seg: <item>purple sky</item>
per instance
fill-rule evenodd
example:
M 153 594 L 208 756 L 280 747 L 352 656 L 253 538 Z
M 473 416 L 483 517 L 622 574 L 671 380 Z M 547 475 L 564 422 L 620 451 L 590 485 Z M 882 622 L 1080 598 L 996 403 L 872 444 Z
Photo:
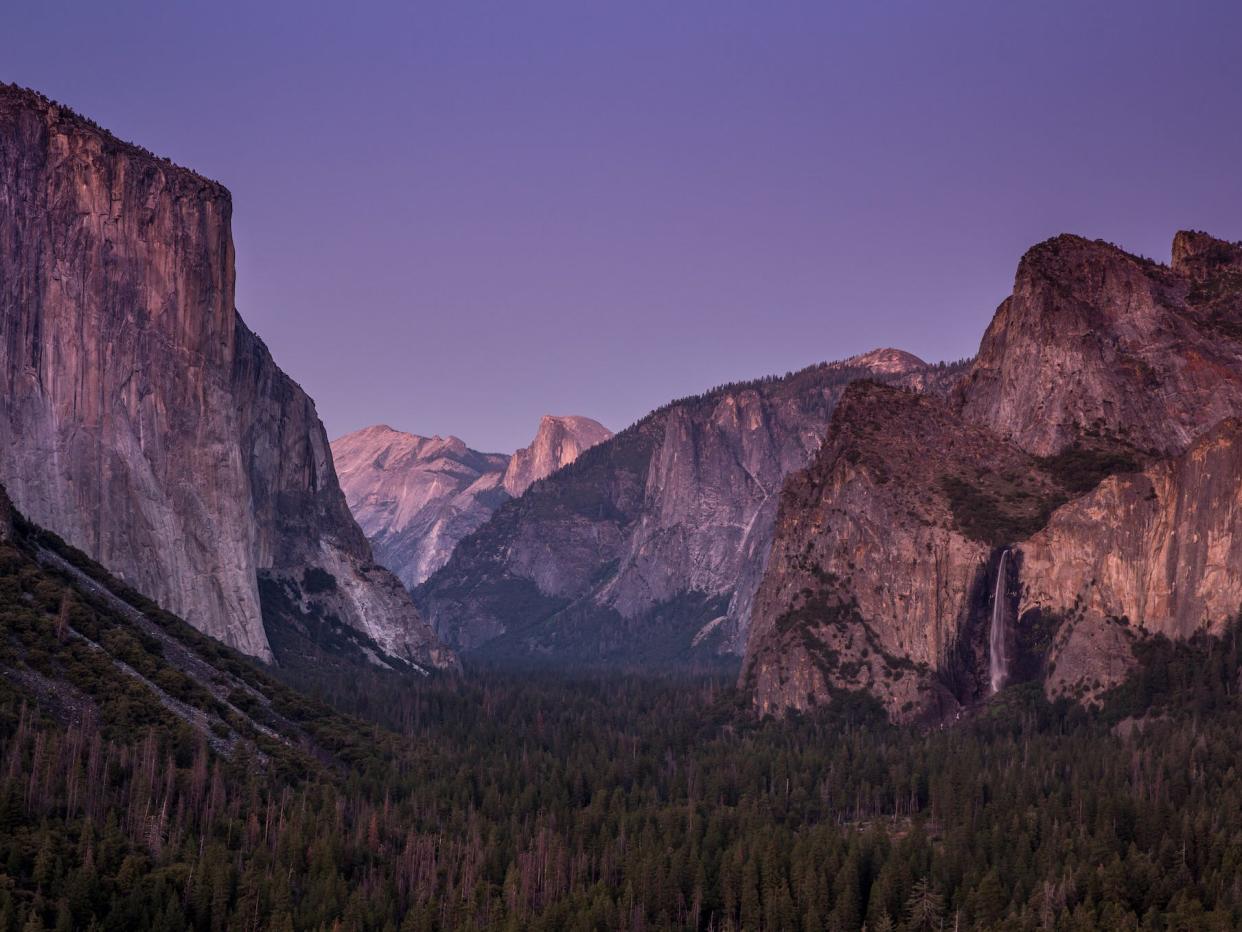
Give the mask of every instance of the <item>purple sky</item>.
M 1063 230 L 1102 237 L 1165 261 L 1174 229 L 1191 226 L 1242 239 L 1242 3 L 917 3 L 587 2 L 327 4 L 116 2 L 13 0 L 0 30 L 0 78 L 37 88 L 126 137 L 222 181 L 234 191 L 240 311 L 312 396 L 332 436 L 378 421 L 418 433 L 455 433 L 477 448 L 508 451 L 529 441 L 542 412 L 589 414 L 617 430 L 663 401 L 717 384 L 894 344 L 932 360 L 971 354 L 1025 247 Z

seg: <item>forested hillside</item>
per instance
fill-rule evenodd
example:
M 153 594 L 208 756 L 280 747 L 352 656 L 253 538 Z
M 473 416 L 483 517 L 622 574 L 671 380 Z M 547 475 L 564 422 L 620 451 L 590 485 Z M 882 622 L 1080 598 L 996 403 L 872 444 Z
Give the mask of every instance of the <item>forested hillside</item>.
M 378 671 L 316 683 L 320 696 L 378 725 L 330 712 L 125 590 L 78 555 L 18 519 L 0 550 L 3 678 L 0 682 L 0 930 L 71 929 L 860 929 L 1232 929 L 1242 922 L 1242 784 L 1236 761 L 1242 734 L 1237 624 L 1224 637 L 1144 644 L 1138 674 L 1096 713 L 1046 702 L 1035 686 L 1007 691 L 953 727 L 926 732 L 887 725 L 875 702 L 855 696 L 814 717 L 777 722 L 751 719 L 730 685 L 711 679 L 516 677 L 477 669 L 472 677 L 414 680 Z

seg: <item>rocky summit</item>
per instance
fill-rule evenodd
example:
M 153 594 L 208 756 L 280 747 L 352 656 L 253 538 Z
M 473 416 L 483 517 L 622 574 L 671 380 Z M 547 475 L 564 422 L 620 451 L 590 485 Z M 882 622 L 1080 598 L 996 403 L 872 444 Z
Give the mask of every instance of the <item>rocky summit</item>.
M 820 444 L 831 413 L 847 384 L 865 376 L 921 390 L 946 392 L 961 367 L 932 366 L 896 349 L 879 351 L 777 377 L 726 386 L 664 406 L 510 501 L 457 546 L 448 562 L 416 591 L 416 598 L 441 636 L 450 644 L 496 662 L 568 667 L 586 665 L 624 666 L 711 663 L 740 654 L 745 643 L 752 600 L 768 553 L 781 485 L 787 475 L 805 465 Z
M 828 439 L 810 466 L 790 479 L 783 494 L 772 553 L 759 591 L 742 679 L 761 712 L 808 709 L 860 688 L 880 698 L 894 719 L 939 718 L 987 696 L 1001 681 L 1042 680 L 1046 693 L 1090 702 L 1121 682 L 1134 664 L 1134 646 L 1154 637 L 1187 638 L 1201 631 L 1222 632 L 1242 602 L 1238 576 L 1237 500 L 1242 481 L 1236 450 L 1242 403 L 1242 246 L 1187 231 L 1175 236 L 1170 266 L 1130 255 L 1109 244 L 1065 235 L 1038 245 L 1021 260 L 1012 295 L 1000 305 L 974 361 L 943 402 L 867 385 L 853 386 L 834 415 Z
M 611 436 L 611 432 L 591 418 L 544 416 L 533 443 L 510 456 L 474 451 L 456 437 L 420 437 L 380 425 L 359 430 L 333 441 L 332 450 L 342 488 L 355 517 L 372 544 L 378 562 L 392 569 L 407 587 L 417 586 L 447 561 L 457 542 L 480 526 L 499 505 L 572 461 L 585 450 Z
M 963 416 L 992 429 L 1038 455 L 1056 454 L 1076 444 L 1107 442 L 1158 455 L 1177 453 L 1214 424 L 1242 410 L 1242 313 L 1238 305 L 1242 281 L 1238 247 L 1198 233 L 1181 232 L 1175 237 L 1171 267 L 1131 255 L 1110 244 L 1064 235 L 1033 247 L 1019 263 L 1013 294 L 1002 303 L 984 335 L 974 365 L 955 393 Z
M 535 438 L 530 445 L 515 452 L 509 461 L 503 477 L 503 486 L 510 496 L 520 496 L 533 484 L 575 461 L 583 452 L 611 437 L 613 432 L 588 417 L 547 415 L 542 418 Z
M 327 440 L 312 401 L 277 365 L 235 310 L 231 195 L 220 185 L 127 143 L 35 93 L 0 84 L 0 369 L 6 382 L 0 397 L 0 478 L 21 511 L 200 629 L 255 657 L 280 660 L 270 626 L 291 625 L 296 636 L 308 625 L 342 629 L 374 660 L 384 656 L 426 667 L 456 663 L 423 622 L 397 579 L 376 564 L 338 486 Z

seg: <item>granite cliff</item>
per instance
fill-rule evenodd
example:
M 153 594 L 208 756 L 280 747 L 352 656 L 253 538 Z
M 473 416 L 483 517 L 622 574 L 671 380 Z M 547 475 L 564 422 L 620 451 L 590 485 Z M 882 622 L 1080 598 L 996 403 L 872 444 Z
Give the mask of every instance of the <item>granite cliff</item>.
M 1109 244 L 1063 235 L 1033 248 L 1019 264 L 1013 295 L 999 307 L 970 369 L 942 403 L 891 397 L 879 404 L 879 388 L 858 386 L 835 414 L 829 440 L 809 468 L 786 483 L 774 546 L 759 592 L 742 678 L 765 713 L 823 704 L 844 690 L 866 689 L 884 702 L 894 718 L 938 717 L 988 694 L 989 626 L 998 625 L 1011 679 L 1043 678 L 1048 694 L 1095 700 L 1127 675 L 1135 641 L 1158 634 L 1183 638 L 1202 628 L 1218 631 L 1242 603 L 1234 522 L 1240 475 L 1233 452 L 1242 405 L 1242 247 L 1198 233 L 1178 233 L 1169 267 L 1127 254 Z
M 744 677 L 761 712 L 811 708 L 843 690 L 865 689 L 883 700 L 896 717 L 945 716 L 969 697 L 984 693 L 981 632 L 973 611 L 986 593 L 992 552 L 997 543 L 1039 527 L 1065 495 L 1062 483 L 1035 458 L 984 428 L 963 423 L 944 401 L 861 380 L 849 386 L 835 413 L 828 437 L 810 467 L 793 475 L 784 487 L 773 546 L 756 600 Z
M 1242 607 L 1242 421 L 1229 417 L 1198 440 L 1182 455 L 1151 463 L 1144 471 L 1108 477 L 1093 491 L 1056 511 L 1046 527 L 1017 547 L 1023 578 L 1017 609 L 1020 629 L 1057 624 L 1058 636 L 1049 655 L 1049 694 L 1093 698 L 1122 681 L 1134 663 L 1128 642 L 1154 633 L 1181 640 L 1203 631 L 1219 635 Z
M 1177 454 L 1205 430 L 1242 409 L 1242 320 L 1236 303 L 1242 279 L 1238 248 L 1197 233 L 1181 232 L 1175 237 L 1171 267 L 1128 254 L 1111 244 L 1064 235 L 1033 247 L 1019 263 L 1013 294 L 1001 304 L 983 338 L 974 364 L 955 394 L 964 418 L 990 427 L 1036 455 L 1054 454 L 1097 437 L 1157 455 Z
M 531 485 L 573 462 L 586 450 L 610 438 L 613 433 L 593 419 L 579 416 L 558 416 L 546 415 L 541 420 L 536 436 L 530 445 L 515 452 L 509 461 L 503 477 L 503 487 L 510 496 L 519 497 Z
M 474 451 L 456 437 L 422 437 L 379 426 L 365 428 L 335 440 L 331 446 L 342 488 L 357 521 L 370 540 L 378 561 L 394 571 L 408 588 L 419 585 L 446 562 L 457 542 L 480 526 L 500 504 L 523 492 L 529 485 L 573 461 L 583 451 L 612 435 L 605 427 L 586 417 L 544 416 L 533 443 L 511 456 Z
M 687 664 L 742 652 L 750 606 L 769 547 L 779 488 L 785 476 L 802 467 L 820 444 L 830 413 L 848 382 L 860 377 L 876 377 L 923 389 L 946 390 L 958 368 L 928 365 L 904 352 L 885 350 L 841 362 L 822 365 L 782 377 L 732 385 L 664 406 L 507 503 L 456 548 L 446 565 L 416 591 L 416 598 L 445 642 L 499 662 L 575 665 Z
M 23 512 L 202 630 L 255 657 L 274 658 L 260 598 L 261 582 L 283 599 L 282 623 L 300 624 L 306 617 L 355 632 L 366 650 L 429 667 L 455 664 L 421 620 L 397 580 L 373 562 L 369 546 L 352 518 L 338 486 L 326 437 L 309 398 L 280 369 L 235 311 L 230 195 L 222 186 L 118 139 L 72 112 L 32 92 L 0 84 L 0 372 L 5 382 L 0 404 L 0 479 Z

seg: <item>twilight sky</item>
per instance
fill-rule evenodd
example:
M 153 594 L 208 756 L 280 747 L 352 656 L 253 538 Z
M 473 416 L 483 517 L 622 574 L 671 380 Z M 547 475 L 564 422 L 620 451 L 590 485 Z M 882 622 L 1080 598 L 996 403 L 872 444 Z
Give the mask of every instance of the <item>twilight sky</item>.
M 311 393 L 332 437 L 378 421 L 418 433 L 455 433 L 477 448 L 507 452 L 530 441 L 541 413 L 586 414 L 617 430 L 664 401 L 714 385 L 894 344 L 932 360 L 972 354 L 1026 247 L 1063 230 L 1104 238 L 1166 262 L 1173 231 L 1187 226 L 1242 240 L 1242 5 L 1235 2 L 947 2 L 494 2 L 80 2 L 10 0 L 0 32 L 0 79 L 36 88 L 128 138 L 225 183 L 234 194 L 239 309 L 288 372 Z

